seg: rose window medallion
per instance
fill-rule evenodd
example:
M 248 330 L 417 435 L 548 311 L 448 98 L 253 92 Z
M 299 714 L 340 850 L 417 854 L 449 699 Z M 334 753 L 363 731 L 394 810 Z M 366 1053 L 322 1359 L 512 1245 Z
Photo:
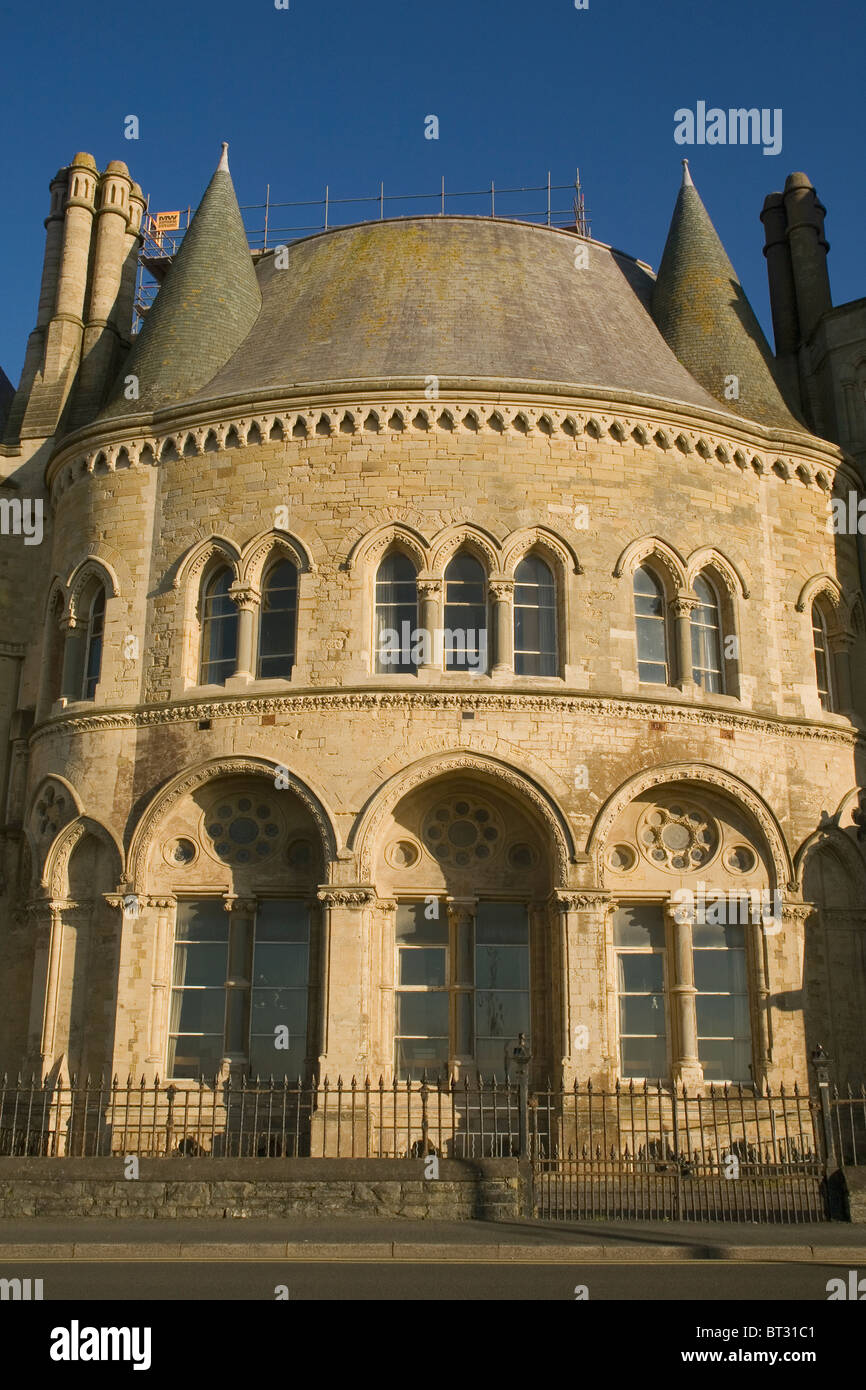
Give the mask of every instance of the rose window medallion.
M 651 863 L 661 868 L 680 873 L 700 870 L 712 859 L 718 846 L 718 832 L 711 818 L 696 807 L 677 802 L 664 806 L 655 806 L 646 812 L 639 823 L 638 839 L 642 852 Z
M 223 862 L 234 865 L 245 865 L 263 862 L 272 857 L 281 834 L 281 828 L 276 811 L 272 804 L 264 799 L 240 795 L 232 797 L 225 797 L 214 803 L 202 818 L 202 841 L 213 856 Z

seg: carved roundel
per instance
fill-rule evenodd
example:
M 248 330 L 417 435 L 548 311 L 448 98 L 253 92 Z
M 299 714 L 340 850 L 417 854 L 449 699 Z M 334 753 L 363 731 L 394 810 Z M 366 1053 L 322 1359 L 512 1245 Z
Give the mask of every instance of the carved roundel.
M 271 794 L 255 789 L 249 792 L 221 796 L 213 800 L 201 818 L 200 827 L 201 842 L 212 857 L 223 863 L 242 866 L 265 862 L 273 857 L 283 838 L 282 821 Z
M 668 804 L 656 804 L 643 813 L 638 823 L 638 843 L 644 856 L 656 867 L 679 873 L 686 873 L 703 869 L 715 855 L 719 844 L 719 834 L 716 824 L 708 814 L 692 803 L 672 799 Z
M 489 861 L 501 848 L 504 827 L 500 818 L 491 805 L 472 796 L 461 795 L 438 804 L 425 818 L 422 829 L 422 840 L 428 852 L 440 862 L 462 867 Z
M 413 867 L 418 861 L 420 857 L 420 849 L 413 840 L 403 837 L 392 842 L 385 850 L 385 858 L 391 866 L 400 869 L 407 869 Z
M 186 837 L 178 837 L 167 841 L 163 848 L 163 857 L 167 863 L 176 868 L 183 868 L 190 867 L 195 861 L 198 856 L 198 851 L 193 841 Z

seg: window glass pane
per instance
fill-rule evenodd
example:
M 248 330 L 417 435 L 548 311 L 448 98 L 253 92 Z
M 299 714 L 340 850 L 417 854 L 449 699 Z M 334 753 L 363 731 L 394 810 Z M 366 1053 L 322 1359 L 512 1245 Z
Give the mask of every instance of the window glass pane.
M 217 571 L 206 587 L 202 607 L 203 628 L 202 633 L 202 664 L 200 680 L 202 684 L 224 684 L 227 677 L 233 674 L 237 661 L 238 610 L 228 591 L 232 583 L 232 572 L 227 567 Z
M 300 900 L 263 900 L 257 905 L 256 922 L 256 942 L 271 942 L 282 941 L 304 943 L 309 941 L 309 908 Z
M 556 612 L 556 594 L 553 576 L 547 565 L 537 556 L 529 556 L 520 562 L 515 572 L 514 605 L 514 668 L 517 675 L 557 675 Z
M 375 636 L 376 670 L 381 673 L 414 672 L 417 667 L 414 634 L 418 627 L 417 578 L 414 563 L 401 552 L 394 552 L 385 558 L 379 568 L 376 583 L 376 627 Z
M 661 906 L 650 904 L 639 904 L 617 907 L 614 916 L 614 941 L 617 946 L 662 949 L 665 945 L 664 923 Z
M 724 688 L 721 652 L 721 623 L 718 599 L 712 586 L 702 575 L 694 580 L 694 590 L 702 603 L 691 612 L 690 621 L 693 679 L 705 689 L 712 692 L 721 692 Z
M 718 924 L 707 922 L 702 923 L 694 922 L 692 929 L 693 946 L 698 947 L 721 947 L 744 948 L 745 943 L 743 926 L 738 924 Z M 726 909 L 733 916 L 734 909 L 741 919 L 749 916 L 751 909 L 749 904 L 740 902 L 734 906 L 731 897 L 726 902 Z M 707 898 L 707 911 L 711 909 L 713 899 Z
M 653 994 L 626 995 L 620 999 L 620 1027 L 623 1034 L 631 1034 L 665 1036 L 665 1024 L 664 998 L 662 993 Z
M 621 1045 L 622 1062 L 621 1067 L 623 1078 L 664 1079 L 667 1074 L 667 1060 L 665 1043 L 661 1038 L 641 1037 L 623 1037 Z
M 528 943 L 529 937 L 527 911 L 524 903 L 483 901 L 478 904 L 476 911 L 476 942 L 480 944 L 513 944 Z
M 229 926 L 229 914 L 225 911 L 223 899 L 212 899 L 195 902 L 184 901 L 178 902 L 176 936 L 176 940 L 217 941 L 228 942 Z
M 747 995 L 739 994 L 699 994 L 696 998 L 696 1012 L 699 1037 L 711 1038 L 728 1037 L 749 1038 L 750 1030 Z
M 738 1082 L 751 1080 L 751 1046 L 747 1040 L 700 1040 L 698 1050 L 706 1081 L 729 1081 Z
M 528 1033 L 530 1020 L 528 992 L 521 992 L 476 990 L 476 1032 L 479 1039 L 493 1037 L 516 1038 L 519 1032 Z
M 308 973 L 308 948 L 305 944 L 293 943 L 257 943 L 255 949 L 253 980 L 256 985 L 280 987 L 299 987 L 306 988 Z
M 180 942 L 175 947 L 173 982 L 174 986 L 224 986 L 227 976 L 227 950 L 225 944 L 211 944 Z
M 410 1075 L 417 1077 L 425 1070 L 432 1075 L 444 1074 L 447 1070 L 449 1055 L 449 1047 L 447 1038 L 406 1038 L 398 1039 L 396 1045 L 396 1065 L 398 1077 L 405 1080 Z
M 253 1035 L 269 1037 L 274 1047 L 277 1027 L 287 1027 L 290 1034 L 306 1034 L 306 989 L 267 989 L 255 988 L 252 992 L 252 1009 L 251 1026 Z
M 635 571 L 634 582 L 635 621 L 639 680 L 651 683 L 667 683 L 667 669 L 664 595 L 660 585 L 648 569 L 640 567 Z
M 456 1054 L 463 1056 L 470 1056 L 473 1051 L 473 1037 L 472 1020 L 473 1016 L 472 1001 L 472 995 L 467 992 L 461 992 L 456 995 Z
M 446 986 L 446 954 L 444 949 L 436 948 L 422 948 L 420 949 L 401 949 L 400 956 L 399 984 L 403 986 Z
M 397 1033 L 402 1036 L 440 1036 L 447 1039 L 449 1035 L 449 998 L 447 992 L 419 992 L 397 993 Z
M 175 1079 L 188 1079 L 197 1080 L 199 1076 L 213 1077 L 220 1067 L 223 1056 L 223 1040 L 221 1031 L 219 1037 L 171 1037 L 169 1041 L 168 1064 L 168 1075 Z
M 176 993 L 180 1003 L 178 1022 L 173 1031 L 180 1033 L 218 1033 L 221 1048 L 225 1021 L 225 989 L 185 989 Z
M 427 904 L 421 902 L 398 902 L 396 913 L 396 939 L 401 942 L 410 942 L 414 944 L 448 944 L 448 922 L 444 904 L 436 904 L 439 909 L 439 918 L 430 918 L 426 916 Z
M 250 1074 L 265 1079 L 273 1076 L 275 1080 L 285 1077 L 295 1080 L 304 1074 L 306 1051 L 305 1031 L 298 1034 L 289 1036 L 289 1048 L 277 1050 L 274 1045 L 273 1037 L 267 1038 L 252 1037 L 250 1043 Z
M 745 992 L 747 988 L 745 952 L 737 950 L 708 950 L 703 949 L 694 951 L 694 972 L 696 988 L 700 991 L 722 991 Z
M 487 643 L 487 619 L 486 578 L 480 563 L 467 553 L 460 553 L 452 560 L 445 571 L 444 640 L 446 669 L 463 669 L 484 670 L 484 665 L 481 660 L 483 645 Z
M 283 560 L 273 565 L 266 573 L 262 594 L 259 628 L 259 678 L 290 679 L 295 659 L 297 601 L 297 569 L 291 561 Z
M 639 992 L 662 993 L 664 977 L 663 958 L 660 953 L 640 952 L 630 953 L 622 952 L 618 954 L 619 988 L 621 992 L 628 993 Z
M 479 945 L 476 950 L 476 986 L 482 988 L 529 989 L 529 956 L 528 947 L 524 945 L 510 946 L 493 946 Z

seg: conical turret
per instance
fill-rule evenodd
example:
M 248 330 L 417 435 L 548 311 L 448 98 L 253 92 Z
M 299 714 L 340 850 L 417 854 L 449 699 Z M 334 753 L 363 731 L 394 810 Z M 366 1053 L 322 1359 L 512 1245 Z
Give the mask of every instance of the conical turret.
M 227 144 L 170 269 L 128 357 L 101 418 L 141 413 L 182 401 L 204 386 L 234 353 L 254 323 L 261 309 L 261 296 L 228 165 Z
M 697 381 L 732 412 L 765 425 L 803 431 L 804 426 L 793 416 L 776 379 L 773 355 L 739 280 L 694 185 L 685 159 L 683 178 L 653 292 L 652 309 L 656 323 L 674 353 Z

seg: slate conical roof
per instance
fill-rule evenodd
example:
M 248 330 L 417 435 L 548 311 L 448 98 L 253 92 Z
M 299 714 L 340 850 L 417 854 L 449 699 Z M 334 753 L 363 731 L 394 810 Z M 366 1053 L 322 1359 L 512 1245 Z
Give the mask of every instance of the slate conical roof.
M 236 351 L 258 317 L 261 307 L 261 295 L 228 165 L 227 147 L 224 143 L 222 156 L 130 353 L 101 417 L 137 414 L 186 400 L 218 371 Z M 127 400 L 123 385 L 131 374 L 138 378 L 138 399 Z
M 793 416 L 775 379 L 773 354 L 691 178 L 685 159 L 683 179 L 653 291 L 652 310 L 657 326 L 681 363 L 712 396 L 737 415 L 767 425 L 804 432 L 804 425 Z M 738 395 L 733 395 L 730 378 L 736 376 Z

